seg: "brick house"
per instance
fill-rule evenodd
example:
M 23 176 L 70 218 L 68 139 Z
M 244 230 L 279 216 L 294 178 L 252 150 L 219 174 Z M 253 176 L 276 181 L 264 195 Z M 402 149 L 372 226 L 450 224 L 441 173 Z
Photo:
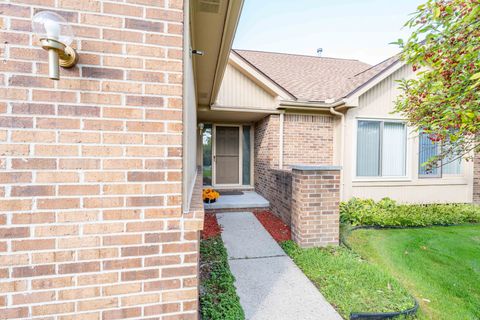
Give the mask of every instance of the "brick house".
M 198 115 L 204 129 L 202 142 L 199 146 L 199 154 L 203 151 L 204 183 L 219 188 L 234 188 L 253 189 L 268 199 L 273 210 L 294 228 L 299 219 L 294 210 L 300 201 L 293 196 L 300 196 L 296 189 L 295 166 L 326 167 L 338 166 L 342 168 L 338 183 L 323 186 L 323 188 L 338 187 L 337 201 L 355 197 L 380 199 L 387 196 L 400 202 L 421 203 L 456 202 L 467 203 L 479 200 L 478 157 L 476 161 L 476 179 L 474 179 L 474 165 L 472 161 L 450 159 L 440 167 L 429 173 L 421 164 L 440 151 L 441 145 L 432 143 L 428 137 L 408 127 L 400 115 L 392 113 L 398 88 L 395 80 L 414 76 L 413 70 L 394 56 L 374 66 L 355 60 L 242 50 L 232 50 L 216 103 L 208 107 L 200 107 Z M 321 190 L 320 186 L 308 197 L 302 197 L 303 201 L 316 197 L 322 199 Z M 335 242 L 338 235 L 338 229 L 326 243 Z M 326 232 L 336 227 L 327 221 Z
M 204 211 L 199 195 L 204 184 L 220 189 L 254 189 L 268 199 L 274 212 L 292 225 L 294 240 L 306 246 L 338 243 L 338 201 L 355 196 L 380 198 L 386 195 L 401 201 L 430 202 L 469 202 L 480 197 L 478 182 L 473 187 L 473 165 L 463 160 L 429 176 L 417 164 L 436 150 L 426 146 L 421 137 L 407 135 L 408 128 L 390 112 L 395 91 L 393 79 L 411 74 L 395 57 L 373 67 L 359 61 L 246 51 L 230 51 L 242 4 L 242 0 L 8 0 L 0 3 L 0 224 L 0 319 L 198 319 L 198 242 Z M 53 11 L 67 21 L 75 34 L 72 45 L 78 52 L 79 61 L 72 69 L 60 68 L 59 81 L 52 81 L 52 57 L 43 50 L 31 27 L 33 17 L 41 11 Z
M 132 318 L 155 319 L 198 319 L 198 236 L 203 224 L 203 209 L 200 197 L 202 179 L 196 175 L 196 102 L 207 104 L 216 94 L 224 72 L 243 1 L 133 0 L 6 0 L 0 4 L 0 319 L 109 319 Z M 59 81 L 48 79 L 55 76 L 55 65 L 74 56 L 63 48 L 60 54 L 42 49 L 38 36 L 32 31 L 32 18 L 42 11 L 54 12 L 61 23 L 44 27 L 48 38 L 61 41 L 68 23 L 75 35 L 71 46 L 77 50 L 79 61 L 73 68 L 60 68 Z M 59 43 L 47 39 L 49 47 Z

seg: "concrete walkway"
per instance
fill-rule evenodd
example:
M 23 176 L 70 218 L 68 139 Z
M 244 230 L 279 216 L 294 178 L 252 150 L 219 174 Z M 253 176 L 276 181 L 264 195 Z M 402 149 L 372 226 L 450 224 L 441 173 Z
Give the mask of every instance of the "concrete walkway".
M 317 289 L 285 253 L 259 222 L 251 212 L 217 213 L 218 222 L 223 228 L 222 235 L 229 257 L 229 265 L 236 280 L 235 285 L 247 320 L 290 320 L 294 319 L 309 320 L 338 320 L 342 319 Z

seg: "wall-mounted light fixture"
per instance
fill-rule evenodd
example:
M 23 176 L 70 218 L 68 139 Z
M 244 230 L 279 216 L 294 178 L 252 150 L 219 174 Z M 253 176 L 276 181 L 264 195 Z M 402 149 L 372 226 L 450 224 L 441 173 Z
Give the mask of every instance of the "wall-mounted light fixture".
M 59 66 L 66 68 L 72 68 L 78 61 L 78 54 L 73 48 L 69 46 L 73 41 L 74 35 L 72 28 L 64 18 L 55 12 L 45 11 L 40 11 L 33 17 L 32 26 L 33 30 L 39 38 L 42 48 L 48 51 L 49 69 L 49 78 L 55 80 L 59 80 Z
M 191 53 L 194 55 L 197 55 L 202 56 L 206 53 L 204 51 L 195 49 L 191 49 Z

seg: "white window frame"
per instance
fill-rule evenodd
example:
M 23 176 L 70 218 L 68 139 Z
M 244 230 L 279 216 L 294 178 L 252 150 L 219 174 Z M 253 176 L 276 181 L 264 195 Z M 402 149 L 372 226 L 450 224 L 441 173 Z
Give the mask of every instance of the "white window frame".
M 410 158 L 411 150 L 410 152 L 411 147 L 410 142 L 408 138 L 408 134 L 409 130 L 405 120 L 401 119 L 393 118 L 384 118 L 364 117 L 360 117 L 355 119 L 354 138 L 353 149 L 354 161 L 352 161 L 353 167 L 352 169 L 354 173 L 354 182 L 383 181 L 411 181 Z M 405 174 L 402 176 L 357 176 L 357 165 L 358 157 L 357 159 L 358 145 L 357 147 L 358 139 L 358 126 L 360 121 L 368 121 L 386 123 L 384 122 L 395 123 L 400 123 L 404 125 L 405 151 Z M 381 134 L 380 140 L 382 143 L 383 135 L 383 123 L 380 130 Z M 382 150 L 380 145 L 380 155 L 382 158 Z M 381 160 L 379 164 L 380 165 L 379 172 L 381 169 Z

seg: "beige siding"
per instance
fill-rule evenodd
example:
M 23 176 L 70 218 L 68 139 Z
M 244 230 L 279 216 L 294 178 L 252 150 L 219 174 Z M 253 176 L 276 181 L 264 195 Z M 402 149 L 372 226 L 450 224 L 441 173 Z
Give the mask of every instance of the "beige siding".
M 216 104 L 222 107 L 230 107 L 234 108 L 243 107 L 260 109 L 275 109 L 278 105 L 275 97 L 264 90 L 252 80 L 246 76 L 229 63 L 228 63 L 218 96 Z
M 413 76 L 410 67 L 406 66 L 401 68 L 360 97 L 358 107 L 348 111 L 346 118 L 346 130 L 344 176 L 344 186 L 343 199 L 348 199 L 353 196 L 358 197 L 379 199 L 383 197 L 389 197 L 401 202 L 427 203 L 436 202 L 472 202 L 473 164 L 464 161 L 461 175 L 455 176 L 445 176 L 441 178 L 418 178 L 418 139 L 415 133 L 410 130 L 407 139 L 407 152 L 406 177 L 396 179 L 378 178 L 356 178 L 356 131 L 358 119 L 366 118 L 385 119 L 401 119 L 400 115 L 392 114 L 395 98 L 398 93 L 396 79 L 407 78 Z

